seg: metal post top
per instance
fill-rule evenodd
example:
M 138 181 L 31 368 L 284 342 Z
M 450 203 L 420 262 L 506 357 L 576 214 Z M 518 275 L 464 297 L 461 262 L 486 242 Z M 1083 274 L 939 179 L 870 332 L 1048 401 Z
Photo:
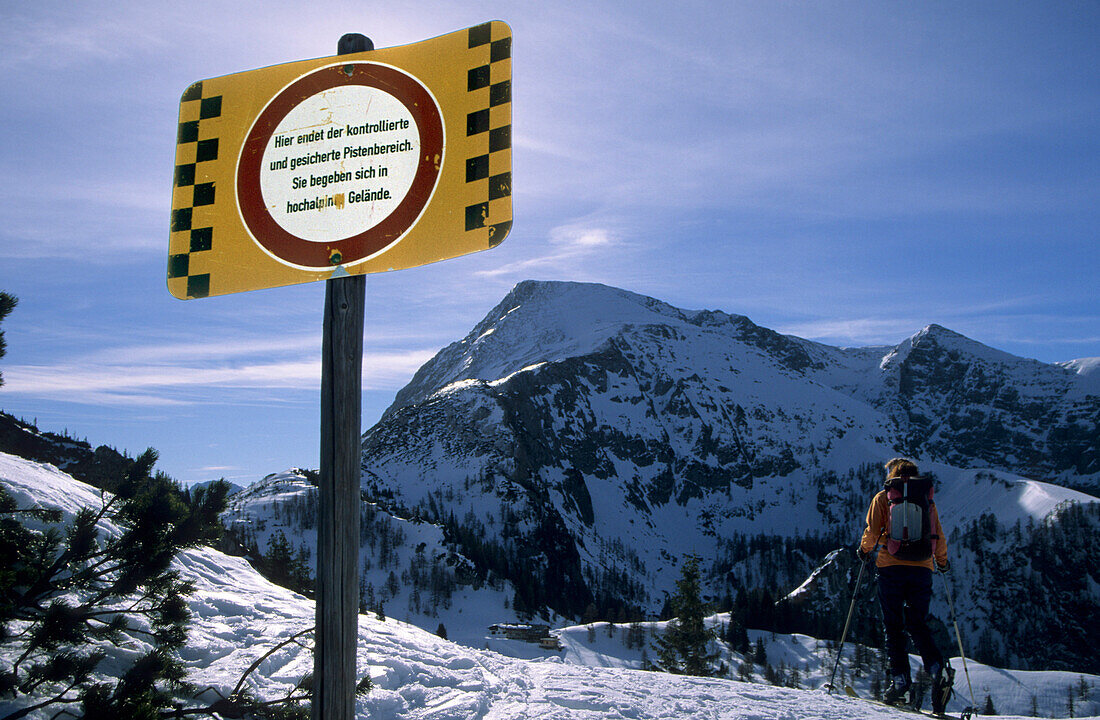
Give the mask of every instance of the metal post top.
M 338 54 L 349 54 L 374 50 L 373 42 L 367 37 L 359 33 L 347 33 L 340 38 L 338 42 Z

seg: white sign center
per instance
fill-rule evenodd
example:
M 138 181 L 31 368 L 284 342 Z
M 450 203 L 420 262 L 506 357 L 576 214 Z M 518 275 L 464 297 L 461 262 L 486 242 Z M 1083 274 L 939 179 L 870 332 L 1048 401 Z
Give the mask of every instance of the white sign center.
M 361 85 L 347 85 L 319 92 L 294 107 L 277 126 L 265 148 L 260 171 L 260 188 L 264 204 L 274 221 L 290 234 L 307 241 L 321 243 L 337 241 L 365 232 L 381 222 L 396 209 L 411 187 L 417 169 L 420 152 L 420 133 L 411 113 L 397 98 L 379 89 Z

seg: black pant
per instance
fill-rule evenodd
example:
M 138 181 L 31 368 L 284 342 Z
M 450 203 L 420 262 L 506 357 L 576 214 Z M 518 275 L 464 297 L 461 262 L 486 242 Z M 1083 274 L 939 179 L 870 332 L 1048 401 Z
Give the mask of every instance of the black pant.
M 883 615 L 887 649 L 891 675 L 902 675 L 910 679 L 910 669 L 906 629 L 912 638 L 927 672 L 935 665 L 942 664 L 943 656 L 934 641 L 927 620 L 932 591 L 932 571 L 926 568 L 910 566 L 886 566 L 878 569 L 878 583 L 879 597 Z

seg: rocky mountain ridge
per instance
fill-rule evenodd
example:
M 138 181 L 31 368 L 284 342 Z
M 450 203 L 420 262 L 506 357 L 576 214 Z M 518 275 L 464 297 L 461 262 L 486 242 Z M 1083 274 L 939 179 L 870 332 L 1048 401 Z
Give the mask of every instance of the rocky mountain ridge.
M 662 399 L 664 390 L 673 389 L 668 409 L 693 410 L 709 427 L 727 429 L 742 424 L 737 417 L 707 416 L 713 405 L 738 408 L 761 395 L 750 387 L 733 388 L 724 380 L 747 376 L 748 382 L 772 386 L 764 399 L 794 408 L 784 390 L 813 395 L 800 405 L 818 410 L 813 420 L 819 434 L 839 436 L 861 423 L 864 436 L 891 449 L 965 467 L 988 467 L 1048 481 L 1094 486 L 1100 476 L 1100 460 L 1095 447 L 1100 414 L 1100 375 L 1091 359 L 1050 365 L 997 351 L 933 323 L 894 347 L 837 348 L 774 332 L 742 316 L 713 311 L 682 311 L 658 300 L 599 285 L 522 282 L 462 340 L 447 347 L 421 369 L 386 412 L 383 423 L 406 406 L 421 403 L 437 392 L 459 390 L 455 383 L 485 383 L 499 388 L 520 372 L 550 373 L 548 366 L 588 358 L 629 380 L 631 375 L 653 381 L 641 388 L 649 396 Z M 822 449 L 821 443 L 808 436 L 799 449 Z M 843 411 L 834 418 L 829 405 Z

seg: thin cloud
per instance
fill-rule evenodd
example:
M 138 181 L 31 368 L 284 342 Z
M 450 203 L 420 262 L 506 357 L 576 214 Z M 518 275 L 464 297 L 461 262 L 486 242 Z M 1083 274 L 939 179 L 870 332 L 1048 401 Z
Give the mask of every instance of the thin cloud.
M 320 363 L 300 361 L 250 365 L 238 367 L 208 367 L 117 365 L 90 366 L 66 364 L 43 366 L 16 365 L 5 369 L 6 391 L 16 394 L 28 394 L 55 399 L 80 398 L 84 393 L 103 394 L 127 398 L 160 389 L 177 389 L 187 387 L 285 387 L 301 387 L 310 382 L 316 383 L 320 375 Z
M 211 401 L 214 390 L 222 400 L 227 399 L 226 392 L 242 393 L 253 400 L 296 390 L 312 390 L 319 387 L 321 368 L 319 359 L 301 359 L 273 362 L 225 363 L 214 366 L 124 363 L 120 355 L 118 363 L 62 363 L 50 365 L 15 365 L 4 368 L 5 394 L 86 404 L 131 405 L 147 406 L 196 404 Z M 434 350 L 410 350 L 401 352 L 368 353 L 364 357 L 363 390 L 386 389 L 408 379 L 434 354 Z
M 319 334 L 283 337 L 244 339 L 235 338 L 218 340 L 131 346 L 112 347 L 90 353 L 84 359 L 93 363 L 109 365 L 117 364 L 175 362 L 194 359 L 209 361 L 248 357 L 253 355 L 296 354 L 308 353 L 311 349 L 319 357 L 322 339 Z
M 606 228 L 583 225 L 571 225 L 554 228 L 549 235 L 551 243 L 565 250 L 572 251 L 581 251 L 592 248 L 607 247 L 617 243 L 614 234 Z
M 893 345 L 910 336 L 926 324 L 909 319 L 892 318 L 888 319 L 860 318 L 847 320 L 841 319 L 826 319 L 783 325 L 777 328 L 779 332 L 803 338 L 836 344 L 851 346 Z
M 1029 348 L 1043 348 L 1049 352 L 1055 346 L 1079 346 L 1100 343 L 1100 336 L 1089 333 L 1098 320 L 1094 317 L 1027 314 L 991 315 L 988 308 L 1011 307 L 1014 303 L 1007 302 L 964 309 L 945 310 L 926 318 L 891 317 L 844 319 L 833 318 L 778 324 L 776 329 L 780 332 L 833 345 L 858 347 L 871 346 L 894 346 L 931 323 L 939 324 L 983 344 L 1012 352 L 1030 354 Z M 1060 362 L 1082 358 L 1048 357 L 1043 362 Z
M 32 65 L 39 68 L 58 68 L 72 66 L 79 62 L 98 62 L 118 60 L 138 51 L 142 52 L 167 46 L 164 30 L 170 27 L 158 15 L 137 5 L 130 5 L 126 10 L 127 16 L 142 15 L 142 21 L 132 22 L 106 17 L 89 5 L 90 13 L 80 14 L 80 5 L 71 5 L 47 17 L 33 17 L 17 14 L 5 18 L 3 25 L 5 29 L 0 35 L 6 48 L 0 67 L 5 68 Z
M 575 223 L 552 228 L 549 232 L 547 251 L 535 256 L 475 272 L 479 277 L 490 278 L 515 277 L 525 278 L 535 274 L 567 274 L 573 279 L 582 279 L 583 272 L 578 269 L 593 264 L 593 260 L 605 251 L 613 249 L 622 244 L 615 231 L 602 225 L 582 223 Z
M 553 143 L 539 138 L 529 133 L 516 132 L 513 136 L 513 146 L 518 150 L 529 151 L 550 156 L 559 160 L 582 161 L 586 160 L 587 156 L 575 147 L 564 143 Z

